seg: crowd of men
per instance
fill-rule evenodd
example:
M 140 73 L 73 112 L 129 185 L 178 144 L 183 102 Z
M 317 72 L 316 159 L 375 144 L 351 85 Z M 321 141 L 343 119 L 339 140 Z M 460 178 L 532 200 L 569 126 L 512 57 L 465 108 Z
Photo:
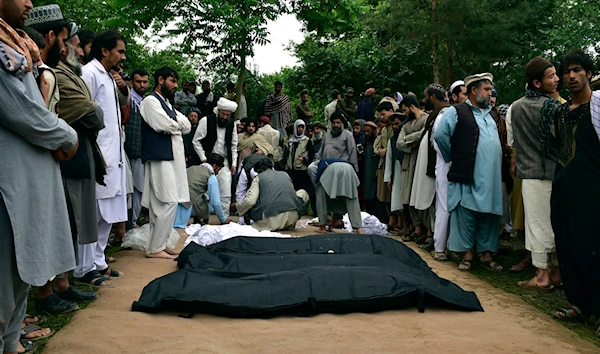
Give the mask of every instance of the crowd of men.
M 293 110 L 280 82 L 275 83 L 274 92 L 258 103 L 258 119 L 248 117 L 246 97 L 236 97 L 234 85 L 222 97 L 212 91 L 210 82 L 202 81 L 200 95 L 194 82 L 184 82 L 180 92 L 178 72 L 165 66 L 153 72 L 154 87 L 149 89 L 150 75 L 143 67 L 125 75 L 121 66 L 126 57 L 126 42 L 120 34 L 111 30 L 93 34 L 64 19 L 57 4 L 33 8 L 28 0 L 0 1 L 0 105 L 0 236 L 0 290 L 0 352 L 13 353 L 31 350 L 33 341 L 52 335 L 50 329 L 39 327 L 44 317 L 25 315 L 29 286 L 39 286 L 37 309 L 52 314 L 70 313 L 98 296 L 96 292 L 83 291 L 68 283 L 71 270 L 77 284 L 108 289 L 126 275 L 108 265 L 116 260 L 105 255 L 111 232 L 116 243 L 147 214 L 150 232 L 147 258 L 174 259 L 178 253 L 166 245 L 178 213 L 204 225 L 214 213 L 221 224 L 229 224 L 231 212 L 256 229 L 273 231 L 290 229 L 310 209 L 318 218 L 318 233 L 326 233 L 339 226 L 346 212 L 353 230 L 363 234 L 362 210 L 387 223 L 390 233 L 429 251 L 435 260 L 446 261 L 450 251 L 462 255 L 459 270 L 470 271 L 475 258 L 488 270 L 501 273 L 504 267 L 494 260 L 506 224 L 523 231 L 529 256 L 510 270 L 519 271 L 533 265 L 537 270 L 536 277 L 519 282 L 518 286 L 545 291 L 562 284 L 572 307 L 558 310 L 555 315 L 570 321 L 600 315 L 597 226 L 600 167 L 600 98 L 589 86 L 595 68 L 590 56 L 578 50 L 564 56 L 558 66 L 538 56 L 525 65 L 526 94 L 511 105 L 496 106 L 497 93 L 490 73 L 472 75 L 446 88 L 434 82 L 424 89 L 421 100 L 412 92 L 403 95 L 386 88 L 379 103 L 374 102 L 375 88 L 368 88 L 357 105 L 351 86 L 342 94 L 336 90 L 321 116 L 309 108 L 309 92 L 299 92 L 301 102 Z M 572 94 L 568 101 L 560 97 L 558 87 L 561 79 Z

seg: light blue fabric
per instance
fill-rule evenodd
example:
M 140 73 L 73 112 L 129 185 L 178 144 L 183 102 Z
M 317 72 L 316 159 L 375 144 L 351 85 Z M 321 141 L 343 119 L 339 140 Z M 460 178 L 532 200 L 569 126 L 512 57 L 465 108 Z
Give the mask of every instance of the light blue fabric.
M 221 223 L 225 223 L 226 219 L 224 215 L 220 199 L 220 194 L 218 181 L 215 175 L 213 173 L 208 180 L 208 186 L 206 196 L 207 196 L 207 200 L 209 207 L 209 214 L 212 214 L 214 212 L 219 219 Z
M 490 252 L 497 253 L 499 244 L 499 229 L 501 221 L 500 216 L 487 213 L 481 213 L 469 210 L 460 205 L 451 212 L 450 223 L 450 232 L 448 246 L 449 250 L 455 252 L 465 252 L 476 249 L 476 253 Z
M 174 225 L 175 228 L 186 228 L 192 213 L 192 205 L 188 208 L 187 208 L 181 204 L 178 204 L 176 217 Z
M 482 213 L 489 213 L 502 216 L 503 212 L 501 167 L 502 155 L 502 150 L 496 123 L 489 113 L 491 109 L 489 107 L 482 112 L 480 108 L 472 106 L 471 101 L 465 102 L 471 106 L 477 124 L 479 128 L 479 136 L 475 164 L 473 184 L 462 184 L 454 182 L 449 182 L 448 189 L 448 211 L 454 210 L 459 204 L 465 208 Z M 434 137 L 446 162 L 451 162 L 451 138 L 454 133 L 458 119 L 457 110 L 451 106 L 442 117 L 438 127 L 435 131 Z

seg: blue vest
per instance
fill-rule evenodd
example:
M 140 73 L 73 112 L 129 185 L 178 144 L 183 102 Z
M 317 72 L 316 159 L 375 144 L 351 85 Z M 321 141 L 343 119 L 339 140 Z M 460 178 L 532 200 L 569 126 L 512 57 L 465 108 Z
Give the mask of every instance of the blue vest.
M 171 161 L 174 159 L 173 154 L 171 136 L 170 134 L 158 132 L 151 128 L 143 118 L 141 122 L 142 129 L 141 133 L 142 139 L 142 155 L 141 157 L 143 162 L 150 161 Z M 177 122 L 176 113 L 168 107 L 162 97 L 160 97 L 155 91 L 151 94 L 160 102 L 162 107 L 170 118 Z

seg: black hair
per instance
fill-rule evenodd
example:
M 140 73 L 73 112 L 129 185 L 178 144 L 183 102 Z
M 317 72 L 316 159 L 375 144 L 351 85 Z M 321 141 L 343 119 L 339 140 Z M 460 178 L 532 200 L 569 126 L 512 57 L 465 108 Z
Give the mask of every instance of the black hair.
M 332 92 L 332 99 L 336 99 L 340 94 L 341 96 L 341 92 L 339 90 L 335 89 Z
M 403 105 L 409 108 L 414 105 L 415 107 L 419 108 L 420 106 L 420 104 L 415 96 L 411 95 L 406 95 L 402 101 L 400 105 L 401 106 Z
M 274 84 L 274 86 L 278 86 L 278 85 L 283 87 L 283 83 L 280 81 L 276 81 Z
M 120 41 L 126 42 L 122 35 L 115 31 L 109 30 L 98 33 L 93 40 L 90 55 L 93 59 L 101 60 L 103 57 L 102 49 L 105 48 L 109 50 L 114 49 L 117 45 L 119 40 Z
M 210 85 L 210 82 L 207 80 L 204 80 L 204 82 L 203 80 L 201 84 L 203 84 L 201 85 L 208 84 Z
M 391 89 L 387 88 L 383 90 L 382 93 L 384 97 L 391 97 Z
M 478 89 L 480 89 L 483 84 L 488 83 L 493 83 L 489 80 L 487 79 L 483 79 L 470 83 L 467 87 L 467 95 L 470 94 L 471 91 L 473 87 L 476 87 Z
M 80 40 L 80 43 L 81 47 L 85 47 L 88 44 L 92 43 L 95 37 L 95 33 L 91 31 L 87 30 L 82 30 L 77 32 L 77 34 Z
M 231 89 L 235 89 L 235 84 L 232 82 L 228 82 L 226 86 L 227 90 Z
M 260 173 L 273 168 L 273 164 L 269 158 L 265 158 L 260 160 L 255 164 L 254 169 L 257 173 Z
M 247 128 L 250 123 L 254 123 L 255 128 L 258 128 L 258 121 L 256 119 L 252 118 L 248 118 L 246 122 L 246 126 Z
M 40 50 L 44 49 L 46 47 L 46 43 L 43 35 L 33 28 L 28 26 L 23 26 L 23 31 L 33 40 Z
M 402 122 L 404 120 L 404 116 L 401 114 L 395 113 L 390 116 L 390 122 L 392 122 L 396 119 L 398 119 Z
M 559 69 L 560 77 L 562 77 L 565 69 L 570 65 L 576 64 L 581 66 L 586 72 L 591 72 L 592 77 L 594 76 L 595 72 L 594 62 L 590 56 L 581 49 L 577 49 L 565 55 L 561 59 Z
M 337 111 L 333 113 L 330 118 L 330 122 L 334 123 L 333 122 L 334 120 L 339 119 L 342 121 L 344 127 L 345 126 L 347 125 L 346 121 L 347 122 L 346 118 L 341 111 Z
M 434 96 L 440 101 L 445 101 L 446 97 L 445 98 L 445 93 L 443 93 L 437 90 L 434 90 L 430 88 L 428 88 L 427 91 L 429 96 Z
M 295 133 L 294 132 L 294 125 L 292 124 L 288 124 L 285 129 L 287 135 Z
M 300 96 L 305 95 L 303 94 L 308 94 L 310 93 L 306 90 L 302 90 L 300 94 Z
M 58 21 L 53 21 L 51 22 L 32 25 L 30 27 L 39 32 L 44 38 L 52 30 L 56 35 L 65 29 L 69 30 L 70 26 L 69 22 L 65 20 L 60 20 Z
M 222 167 L 224 166 L 224 162 L 225 160 L 223 156 L 219 154 L 215 153 L 211 153 L 207 160 L 207 163 L 210 165 L 215 165 L 218 167 Z
M 131 76 L 132 80 L 134 76 L 137 75 L 141 77 L 145 76 L 149 76 L 148 72 L 146 70 L 142 69 L 137 69 L 132 72 Z
M 384 101 L 377 106 L 376 110 L 377 112 L 386 111 L 394 111 L 394 109 L 392 103 L 388 101 Z
M 165 81 L 168 77 L 172 77 L 178 80 L 178 76 L 177 72 L 173 69 L 167 66 L 159 68 L 154 74 L 154 78 L 155 86 L 156 88 L 159 84 L 159 78 L 162 77 Z
M 461 85 L 457 85 L 451 93 L 452 94 L 457 95 L 457 96 L 461 93 L 462 89 L 461 88 L 466 86 L 463 84 Z
M 247 123 L 249 119 L 246 117 L 241 119 L 240 118 L 240 123 L 245 124 Z

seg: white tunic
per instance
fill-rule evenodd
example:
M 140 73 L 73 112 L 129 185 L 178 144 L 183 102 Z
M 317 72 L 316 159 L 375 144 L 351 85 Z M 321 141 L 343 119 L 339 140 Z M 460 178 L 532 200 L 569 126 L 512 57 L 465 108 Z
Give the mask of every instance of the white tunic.
M 391 200 L 391 211 L 394 212 L 399 211 L 403 211 L 403 206 L 400 199 L 400 191 L 402 187 L 401 168 L 401 161 L 398 160 L 392 161 L 393 155 L 393 150 L 389 148 L 386 153 L 386 161 L 384 175 L 384 183 L 392 182 Z M 392 181 L 392 170 L 394 175 Z M 385 188 L 389 188 L 386 185 Z
M 109 223 L 127 221 L 127 212 L 125 182 L 126 177 L 124 143 L 121 133 L 121 115 L 118 101 L 117 88 L 112 76 L 96 58 L 82 68 L 82 78 L 88 86 L 93 100 L 103 109 L 105 128 L 99 131 L 97 141 L 106 164 L 106 173 L 104 180 L 106 186 L 96 185 L 96 196 L 100 212 L 104 220 Z
M 437 154 L 435 171 L 436 173 L 436 196 L 440 202 L 441 205 L 447 210 L 447 201 L 448 181 L 447 176 L 451 166 L 451 162 L 446 163 L 436 141 L 433 136 L 439 124 L 444 113 L 446 112 L 447 108 L 444 108 L 438 115 L 435 119 L 430 140 Z
M 150 206 L 150 194 L 153 193 L 161 202 L 168 203 L 186 203 L 190 201 L 183 140 L 182 135 L 191 132 L 191 124 L 187 117 L 176 110 L 177 122 L 169 117 L 156 97 L 152 96 L 148 96 L 142 102 L 140 106 L 140 111 L 142 118 L 149 126 L 157 132 L 171 135 L 173 157 L 173 161 L 147 161 L 145 164 L 145 171 L 144 192 L 142 198 L 142 205 L 146 207 Z M 168 107 L 173 109 L 170 103 L 166 101 Z
M 193 139 L 193 146 L 201 161 L 205 161 L 208 157 L 205 152 L 201 142 L 207 135 L 207 117 L 203 117 L 199 122 L 196 132 Z M 225 165 L 228 166 L 226 146 L 226 128 L 222 128 L 217 125 L 216 129 L 217 133 L 217 138 L 212 152 L 220 155 L 225 158 Z M 237 147 L 238 145 L 238 137 L 235 125 L 232 134 L 231 152 L 232 158 L 231 166 L 235 167 L 237 165 L 238 155 Z
M 411 193 L 410 203 L 409 205 L 414 207 L 418 210 L 425 210 L 432 206 L 436 191 L 435 178 L 427 176 L 429 139 L 429 132 L 426 132 L 420 143 L 418 152 L 414 178 Z

